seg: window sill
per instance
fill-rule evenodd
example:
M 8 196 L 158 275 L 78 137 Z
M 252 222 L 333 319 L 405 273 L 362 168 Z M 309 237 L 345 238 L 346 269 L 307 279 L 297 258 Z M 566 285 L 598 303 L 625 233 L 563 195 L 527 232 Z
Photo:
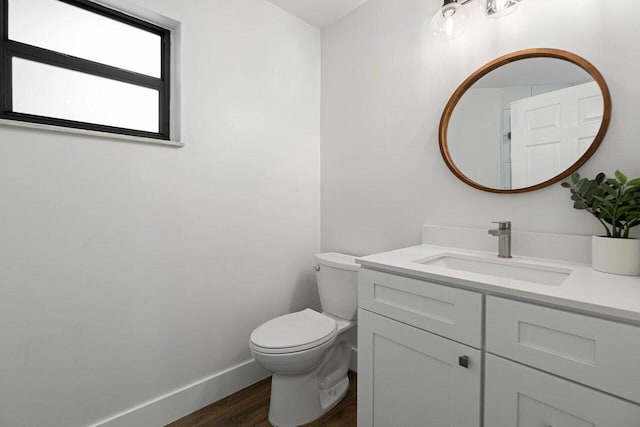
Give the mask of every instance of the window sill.
M 70 128 L 58 126 L 18 121 L 16 120 L 0 119 L 0 126 L 4 126 L 47 131 L 77 135 L 81 135 L 102 138 L 140 143 L 144 143 L 174 147 L 179 148 L 184 146 L 185 144 L 179 141 L 150 138 L 118 134 L 81 129 Z

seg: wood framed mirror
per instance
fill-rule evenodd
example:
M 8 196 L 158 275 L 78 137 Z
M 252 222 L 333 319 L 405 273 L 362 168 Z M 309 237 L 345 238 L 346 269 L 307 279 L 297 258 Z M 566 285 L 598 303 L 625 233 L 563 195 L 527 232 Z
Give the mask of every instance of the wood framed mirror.
M 562 180 L 582 166 L 598 149 L 607 131 L 611 115 L 611 96 L 603 76 L 593 65 L 583 58 L 570 52 L 547 48 L 537 48 L 513 52 L 491 61 L 470 75 L 455 91 L 446 105 L 440 122 L 439 135 L 440 149 L 445 162 L 451 171 L 465 183 L 480 190 L 496 193 L 519 193 L 537 190 Z

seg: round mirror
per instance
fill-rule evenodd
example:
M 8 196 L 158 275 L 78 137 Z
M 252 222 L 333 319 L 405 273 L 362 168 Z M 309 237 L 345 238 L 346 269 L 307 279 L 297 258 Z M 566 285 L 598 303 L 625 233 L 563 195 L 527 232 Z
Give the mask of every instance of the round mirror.
M 481 190 L 498 193 L 517 193 L 536 190 L 564 179 L 586 162 L 598 148 L 607 130 L 611 114 L 610 93 L 602 76 L 594 66 L 584 59 L 569 52 L 553 49 L 529 49 L 508 54 L 485 65 L 465 80 L 454 93 L 445 108 L 440 125 L 440 147 L 444 160 L 453 173 L 466 183 Z

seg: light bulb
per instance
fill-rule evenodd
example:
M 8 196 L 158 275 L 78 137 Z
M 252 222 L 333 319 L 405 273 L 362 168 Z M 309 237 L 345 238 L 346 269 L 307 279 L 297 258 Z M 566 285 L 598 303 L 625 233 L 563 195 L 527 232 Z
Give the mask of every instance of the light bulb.
M 510 0 L 493 0 L 494 8 L 495 12 L 498 13 L 502 12 L 503 10 L 507 8 L 509 1 Z
M 485 14 L 487 16 L 491 18 L 497 18 L 508 15 L 514 11 L 517 7 L 521 0 L 479 0 L 478 4 L 481 9 Z
M 430 30 L 434 38 L 441 41 L 448 41 L 456 38 L 463 34 L 465 29 L 468 18 L 468 13 L 463 6 L 459 4 L 454 0 L 445 0 L 444 4 L 435 14 L 431 21 Z

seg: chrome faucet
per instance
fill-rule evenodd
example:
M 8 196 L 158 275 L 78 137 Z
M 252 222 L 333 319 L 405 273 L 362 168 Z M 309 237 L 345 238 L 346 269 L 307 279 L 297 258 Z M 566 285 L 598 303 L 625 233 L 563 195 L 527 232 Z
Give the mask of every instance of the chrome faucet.
M 498 229 L 489 229 L 487 233 L 493 236 L 497 236 L 499 240 L 499 244 L 498 257 L 505 258 L 511 258 L 511 221 L 501 221 L 492 223 L 498 224 Z

